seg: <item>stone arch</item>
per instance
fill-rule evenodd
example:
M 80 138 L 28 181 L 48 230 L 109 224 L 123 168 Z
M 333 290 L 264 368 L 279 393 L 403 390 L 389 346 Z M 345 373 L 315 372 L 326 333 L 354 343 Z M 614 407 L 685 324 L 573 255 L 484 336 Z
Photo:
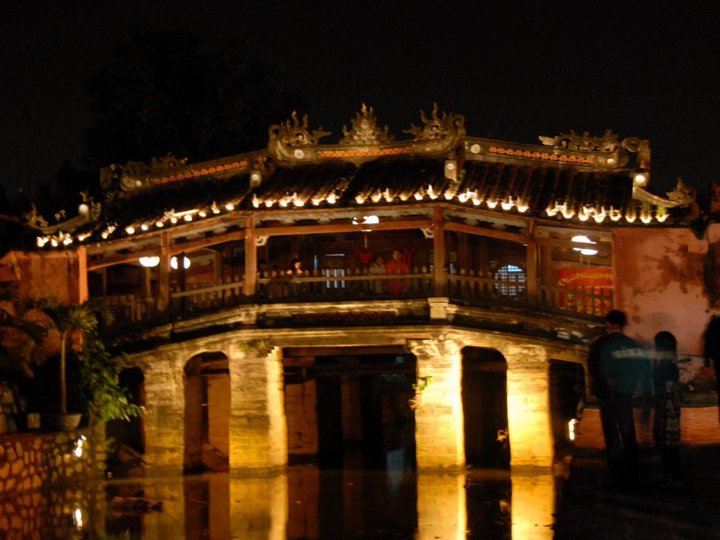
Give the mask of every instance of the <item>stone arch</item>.
M 229 426 L 231 388 L 228 357 L 224 352 L 213 351 L 196 354 L 185 363 L 184 370 L 184 448 L 183 467 L 186 472 L 192 472 L 206 470 L 223 471 L 228 469 L 230 449 Z

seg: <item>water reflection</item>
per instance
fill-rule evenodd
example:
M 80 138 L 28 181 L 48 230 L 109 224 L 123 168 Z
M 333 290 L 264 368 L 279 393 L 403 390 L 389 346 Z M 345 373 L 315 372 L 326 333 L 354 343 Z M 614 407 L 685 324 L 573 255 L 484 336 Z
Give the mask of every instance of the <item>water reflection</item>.
M 233 476 L 219 473 L 181 478 L 160 478 L 113 481 L 78 490 L 17 497 L 0 505 L 0 538 L 44 538 L 215 539 L 234 538 L 248 540 L 371 538 L 416 539 L 467 539 L 552 538 L 551 524 L 555 501 L 555 487 L 552 474 L 535 471 L 521 473 L 492 470 L 472 470 L 458 474 L 436 474 L 397 470 L 320 470 L 316 466 L 296 465 L 275 476 Z M 152 509 L 155 502 L 162 502 L 162 510 Z

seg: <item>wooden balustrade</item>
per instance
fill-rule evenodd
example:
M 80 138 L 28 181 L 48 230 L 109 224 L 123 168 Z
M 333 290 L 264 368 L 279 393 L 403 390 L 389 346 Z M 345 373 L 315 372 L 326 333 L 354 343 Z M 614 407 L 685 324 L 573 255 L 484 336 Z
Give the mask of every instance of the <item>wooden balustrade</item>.
M 298 276 L 276 271 L 267 271 L 258 276 L 256 297 L 246 297 L 243 293 L 244 282 L 241 276 L 228 276 L 223 284 L 189 283 L 184 291 L 171 291 L 170 317 L 174 317 L 189 313 L 211 310 L 247 302 L 271 303 L 275 302 L 378 299 L 385 298 L 421 298 L 435 295 L 432 289 L 432 274 L 427 267 L 414 267 L 406 274 L 375 274 L 366 269 L 343 269 L 333 268 L 312 270 Z M 468 305 L 532 305 L 542 310 L 573 313 L 588 316 L 601 316 L 613 307 L 612 287 L 580 287 L 571 289 L 562 287 L 541 285 L 538 289 L 538 298 L 528 298 L 524 274 L 484 275 L 473 270 L 460 269 L 447 276 L 447 295 L 452 301 Z M 132 295 L 105 296 L 108 306 L 115 311 L 119 323 L 134 323 L 162 318 L 168 315 L 155 313 L 155 298 L 142 298 Z

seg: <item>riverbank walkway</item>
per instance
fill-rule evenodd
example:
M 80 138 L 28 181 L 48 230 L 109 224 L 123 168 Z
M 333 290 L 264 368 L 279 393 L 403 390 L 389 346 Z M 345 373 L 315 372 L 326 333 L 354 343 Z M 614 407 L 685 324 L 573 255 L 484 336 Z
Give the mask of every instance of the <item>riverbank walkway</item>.
M 672 486 L 663 476 L 660 458 L 656 450 L 652 447 L 647 428 L 639 427 L 640 453 L 640 487 L 631 493 L 620 492 L 608 486 L 609 479 L 596 410 L 587 410 L 581 422 L 568 478 L 559 483 L 554 530 L 555 540 L 720 540 L 720 425 L 717 406 L 686 411 L 683 416 L 683 446 L 682 451 L 684 478 L 682 486 Z

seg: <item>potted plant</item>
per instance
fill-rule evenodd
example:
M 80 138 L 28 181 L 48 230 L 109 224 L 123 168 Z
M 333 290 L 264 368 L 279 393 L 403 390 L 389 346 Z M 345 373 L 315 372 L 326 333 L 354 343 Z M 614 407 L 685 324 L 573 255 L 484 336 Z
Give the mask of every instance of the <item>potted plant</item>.
M 75 305 L 63 305 L 51 299 L 45 299 L 34 303 L 35 307 L 50 317 L 55 327 L 48 332 L 55 332 L 60 336 L 57 351 L 47 351 L 59 353 L 59 409 L 57 413 L 43 415 L 43 421 L 47 429 L 64 431 L 72 430 L 78 427 L 83 413 L 87 413 L 91 422 L 103 422 L 114 419 L 126 419 L 141 414 L 140 406 L 132 404 L 126 390 L 119 385 L 118 378 L 125 356 L 113 357 L 107 349 L 99 333 L 99 321 L 111 322 L 112 315 L 100 305 L 88 302 Z M 78 374 L 77 388 L 85 410 L 68 412 L 68 383 L 67 379 L 68 359 L 71 352 L 80 363 Z

